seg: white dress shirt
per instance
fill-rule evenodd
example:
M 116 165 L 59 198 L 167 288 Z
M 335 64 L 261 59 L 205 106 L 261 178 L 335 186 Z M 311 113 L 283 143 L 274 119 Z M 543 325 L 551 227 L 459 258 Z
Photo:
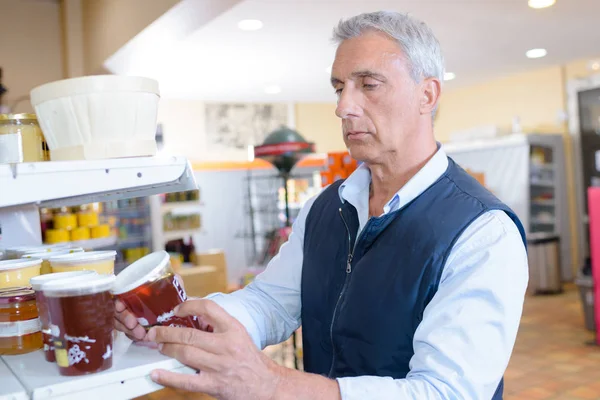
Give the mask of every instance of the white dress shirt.
M 517 334 L 528 278 L 528 268 L 526 250 L 516 225 L 504 212 L 495 210 L 482 214 L 463 232 L 453 247 L 444 267 L 438 291 L 424 310 L 423 319 L 416 330 L 413 341 L 414 355 L 410 362 L 410 371 L 405 379 L 394 379 L 390 377 L 362 376 L 337 379 L 343 400 L 394 399 L 461 399 L 486 400 L 491 399 L 507 367 Z M 257 346 L 261 348 L 284 341 L 301 325 L 301 278 L 303 258 L 303 243 L 306 218 L 315 198 L 306 203 L 293 225 L 289 239 L 271 261 L 266 270 L 245 288 L 229 295 L 217 294 L 208 296 L 243 324 Z M 441 147 L 432 158 L 384 207 L 384 214 L 403 208 L 436 181 L 447 170 L 448 158 Z M 340 197 L 354 206 L 359 214 L 359 234 L 368 221 L 370 171 L 362 165 L 339 188 Z

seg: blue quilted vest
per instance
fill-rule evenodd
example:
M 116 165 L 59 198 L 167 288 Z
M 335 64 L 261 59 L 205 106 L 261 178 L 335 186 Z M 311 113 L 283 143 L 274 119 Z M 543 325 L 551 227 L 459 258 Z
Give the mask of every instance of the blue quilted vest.
M 409 361 L 414 354 L 413 337 L 425 309 L 437 290 L 446 259 L 458 237 L 477 217 L 490 210 L 504 210 L 518 226 L 525 244 L 525 231 L 517 215 L 450 159 L 448 169 L 435 183 L 402 209 L 383 216 L 370 218 L 357 241 L 359 222 L 356 209 L 347 202 L 341 203 L 338 190 L 341 181 L 334 183 L 316 199 L 307 217 L 304 240 L 302 281 L 301 285 L 304 367 L 306 371 L 334 378 L 367 375 L 391 377 L 397 379 L 405 378 L 409 370 Z M 492 400 L 502 399 L 503 386 L 501 382 Z

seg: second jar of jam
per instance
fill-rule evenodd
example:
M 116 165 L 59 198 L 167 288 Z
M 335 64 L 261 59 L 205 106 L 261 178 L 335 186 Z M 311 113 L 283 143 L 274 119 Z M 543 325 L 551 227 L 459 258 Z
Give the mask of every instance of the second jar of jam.
M 0 289 L 0 355 L 15 355 L 28 353 L 42 348 L 42 337 L 40 321 L 39 320 L 34 291 L 28 287 L 16 287 L 14 288 Z

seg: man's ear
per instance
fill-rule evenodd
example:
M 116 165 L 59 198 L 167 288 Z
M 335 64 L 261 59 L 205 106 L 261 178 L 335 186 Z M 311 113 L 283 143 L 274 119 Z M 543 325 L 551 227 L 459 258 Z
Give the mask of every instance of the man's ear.
M 436 78 L 428 78 L 423 80 L 421 84 L 421 89 L 422 95 L 420 104 L 420 108 L 421 114 L 431 114 L 434 110 L 439 100 L 441 92 L 441 85 L 440 81 Z

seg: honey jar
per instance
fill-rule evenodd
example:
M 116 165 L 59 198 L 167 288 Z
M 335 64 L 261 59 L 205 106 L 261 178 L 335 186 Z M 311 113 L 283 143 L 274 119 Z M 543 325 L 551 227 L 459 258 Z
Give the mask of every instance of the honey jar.
M 43 343 L 40 320 L 39 320 L 35 297 L 35 292 L 29 287 L 12 287 L 14 288 L 0 289 L 0 355 L 15 355 L 28 353 L 42 348 Z
M 38 122 L 35 114 L 0 114 L 0 163 L 36 162 L 49 161 L 49 150 Z

